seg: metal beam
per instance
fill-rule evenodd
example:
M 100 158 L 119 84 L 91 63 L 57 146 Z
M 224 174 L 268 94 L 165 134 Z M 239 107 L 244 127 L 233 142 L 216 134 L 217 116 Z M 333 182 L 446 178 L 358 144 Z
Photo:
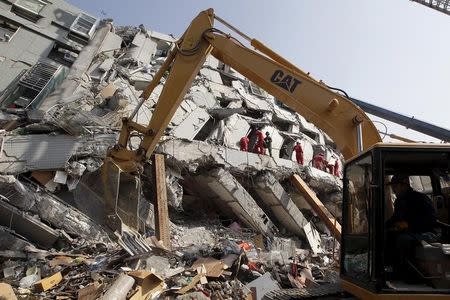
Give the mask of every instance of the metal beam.
M 409 129 L 412 129 L 419 132 L 427 135 L 441 140 L 445 142 L 450 142 L 450 130 L 420 120 L 413 117 L 409 117 L 386 109 L 380 107 L 354 98 L 348 98 L 357 105 L 367 113 L 371 114 L 384 119 L 404 126 Z

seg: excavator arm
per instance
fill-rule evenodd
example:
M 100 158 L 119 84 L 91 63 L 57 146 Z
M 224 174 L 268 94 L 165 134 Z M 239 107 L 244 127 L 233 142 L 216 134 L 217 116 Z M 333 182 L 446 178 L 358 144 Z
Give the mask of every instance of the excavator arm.
M 141 96 L 142 102 L 148 98 L 166 72 L 169 71 L 164 86 L 149 124 L 145 126 L 136 123 L 132 120 L 134 113 L 128 118 L 123 119 L 123 124 L 118 143 L 109 153 L 109 157 L 124 171 L 136 171 L 141 163 L 150 157 L 173 116 L 206 59 L 207 55 L 211 54 L 224 63 L 230 66 L 324 131 L 332 138 L 346 160 L 381 140 L 377 130 L 372 122 L 363 111 L 346 98 L 331 90 L 324 84 L 312 78 L 255 39 L 251 39 L 251 45 L 260 50 L 263 54 L 246 47 L 237 40 L 213 27 L 215 15 L 211 8 L 200 13 L 193 21 L 159 70 L 150 84 Z M 134 150 L 127 149 L 130 137 L 133 131 L 137 131 L 144 136 L 138 149 Z

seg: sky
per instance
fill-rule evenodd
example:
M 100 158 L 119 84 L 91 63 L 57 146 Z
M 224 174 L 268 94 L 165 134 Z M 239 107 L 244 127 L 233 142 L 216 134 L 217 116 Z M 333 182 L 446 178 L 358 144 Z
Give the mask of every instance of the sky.
M 449 129 L 450 123 L 448 97 L 450 84 L 450 16 L 408 0 L 286 0 L 282 1 L 254 0 L 165 0 L 161 1 L 143 0 L 69 0 L 67 1 L 93 15 L 103 18 L 112 18 L 115 25 L 135 25 L 144 24 L 146 28 L 160 32 L 180 36 L 199 12 L 210 7 L 220 16 L 248 35 L 259 40 L 306 72 L 330 85 L 345 90 L 350 96 L 405 115 L 412 117 Z M 388 127 L 388 132 L 404 136 L 417 141 L 437 141 L 429 137 L 383 120 Z M 384 132 L 384 127 L 376 123 L 377 127 Z

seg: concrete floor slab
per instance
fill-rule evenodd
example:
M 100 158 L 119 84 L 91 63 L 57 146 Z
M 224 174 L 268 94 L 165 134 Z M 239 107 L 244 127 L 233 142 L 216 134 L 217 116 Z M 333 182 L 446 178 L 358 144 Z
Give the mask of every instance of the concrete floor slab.
M 218 196 L 214 198 L 214 201 L 218 201 L 226 204 L 227 208 L 231 210 L 236 217 L 237 217 L 249 227 L 268 236 L 272 236 L 275 229 L 275 227 L 269 218 L 257 204 L 251 196 L 239 182 L 234 178 L 232 174 L 222 168 L 218 168 L 209 172 L 209 176 L 205 178 L 208 187 Z
M 278 221 L 292 233 L 305 237 L 305 234 L 303 228 L 308 222 L 282 186 L 271 173 L 266 173 L 257 177 L 255 181 L 256 185 L 255 191 L 268 207 L 272 210 Z

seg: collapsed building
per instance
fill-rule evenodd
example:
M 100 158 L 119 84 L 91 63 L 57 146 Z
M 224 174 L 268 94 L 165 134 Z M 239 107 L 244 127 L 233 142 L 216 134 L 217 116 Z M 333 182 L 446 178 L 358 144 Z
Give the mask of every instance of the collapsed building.
M 263 296 L 276 298 L 280 288 L 292 288 L 304 292 L 326 281 L 336 280 L 337 252 L 340 230 L 342 181 L 339 177 L 317 168 L 313 161 L 315 154 L 323 153 L 329 165 L 342 165 L 343 158 L 332 141 L 326 134 L 237 72 L 213 57 L 208 57 L 172 120 L 155 152 L 164 156 L 166 189 L 169 214 L 155 217 L 155 201 L 150 172 L 144 171 L 141 176 L 143 201 L 138 204 L 139 220 L 135 231 L 115 232 L 105 224 L 105 213 L 102 200 L 91 195 L 108 148 L 115 146 L 123 118 L 129 116 L 139 103 L 141 93 L 151 81 L 176 41 L 175 37 L 153 31 L 143 26 L 114 26 L 111 20 L 100 20 L 63 1 L 18 0 L 0 2 L 0 67 L 2 71 L 0 82 L 0 97 L 2 136 L 0 159 L 0 246 L 4 282 L 10 283 L 17 295 L 49 297 L 59 295 L 80 296 L 81 291 L 110 300 L 116 289 L 125 290 L 134 299 L 147 299 L 151 296 L 176 294 L 179 299 L 202 299 L 208 295 L 212 299 L 245 299 L 252 294 L 261 300 Z M 164 78 L 132 120 L 144 125 L 148 124 L 164 84 Z M 253 153 L 257 129 L 272 136 L 271 155 Z M 165 245 L 153 237 L 161 221 L 169 224 L 170 245 Z M 293 149 L 298 141 L 304 152 L 304 165 L 297 163 Z M 248 135 L 250 151 L 240 151 L 240 139 Z M 78 276 L 97 269 L 97 277 L 78 281 Z M 152 281 L 152 289 L 146 295 L 142 290 L 143 282 Z M 44 282 L 53 276 L 55 284 L 45 289 Z M 131 138 L 131 148 L 139 143 L 140 136 Z M 296 266 L 295 273 L 290 272 L 292 264 Z

